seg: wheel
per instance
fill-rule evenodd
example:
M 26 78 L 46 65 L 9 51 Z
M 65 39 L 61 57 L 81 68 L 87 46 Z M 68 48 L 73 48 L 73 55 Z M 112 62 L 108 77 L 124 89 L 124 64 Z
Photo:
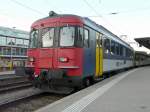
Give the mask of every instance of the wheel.
M 90 83 L 90 78 L 85 78 L 84 81 L 84 86 L 86 87 L 90 86 L 91 82 Z

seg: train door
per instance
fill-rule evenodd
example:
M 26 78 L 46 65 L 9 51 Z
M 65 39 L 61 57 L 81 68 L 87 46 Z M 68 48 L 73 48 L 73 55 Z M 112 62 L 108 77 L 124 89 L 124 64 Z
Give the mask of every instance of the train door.
M 96 33 L 96 77 L 102 77 L 103 69 L 103 58 L 102 45 L 102 34 L 101 34 L 97 32 Z

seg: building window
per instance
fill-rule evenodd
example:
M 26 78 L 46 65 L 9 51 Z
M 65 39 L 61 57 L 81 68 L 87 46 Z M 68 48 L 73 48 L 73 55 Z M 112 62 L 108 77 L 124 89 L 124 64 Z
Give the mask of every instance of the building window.
M 21 55 L 21 51 L 20 53 L 21 48 L 17 47 L 19 48 L 16 48 L 16 55 Z
M 3 55 L 11 55 L 11 48 L 9 47 L 3 47 Z
M 6 45 L 6 37 L 0 36 L 0 45 Z
M 12 48 L 11 51 L 12 51 L 12 55 L 16 55 L 16 48 Z
M 29 40 L 24 40 L 24 46 L 28 47 L 29 45 Z
M 27 50 L 26 48 L 21 48 L 21 54 L 22 56 L 26 56 Z
M 7 45 L 15 45 L 15 38 L 13 38 L 7 37 Z
M 23 39 L 16 39 L 16 45 L 19 46 L 23 46 Z
M 85 47 L 89 47 L 89 31 L 86 29 L 84 29 L 84 45 Z
M 2 55 L 3 51 L 1 46 L 0 49 L 0 55 Z

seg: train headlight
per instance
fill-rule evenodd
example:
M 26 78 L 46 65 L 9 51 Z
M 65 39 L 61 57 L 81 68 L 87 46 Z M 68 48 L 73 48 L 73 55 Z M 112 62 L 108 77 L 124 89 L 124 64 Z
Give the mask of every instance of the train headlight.
M 59 60 L 61 62 L 68 62 L 68 58 L 66 57 L 60 57 Z
M 34 62 L 35 60 L 35 58 L 33 57 L 29 57 L 28 60 L 30 62 Z

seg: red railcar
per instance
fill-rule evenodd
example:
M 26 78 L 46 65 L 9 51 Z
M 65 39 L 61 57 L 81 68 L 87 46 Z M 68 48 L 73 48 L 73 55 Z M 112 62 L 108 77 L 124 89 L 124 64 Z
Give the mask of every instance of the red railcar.
M 32 75 L 33 83 L 34 81 L 35 86 L 39 87 L 45 90 L 54 91 L 59 90 L 59 92 L 63 86 L 63 90 L 64 92 L 64 87 L 71 88 L 77 87 L 81 87 L 82 86 L 84 82 L 83 79 L 86 79 L 85 83 L 88 84 L 90 80 L 86 78 L 85 77 L 91 77 L 89 76 L 93 74 L 87 74 L 83 75 L 84 70 L 87 69 L 91 69 L 89 68 L 83 68 L 86 60 L 83 59 L 84 55 L 85 55 L 84 50 L 82 44 L 83 46 L 83 21 L 80 17 L 73 15 L 57 15 L 53 12 L 49 17 L 39 20 L 33 23 L 31 29 L 31 37 L 30 48 L 27 53 L 28 57 L 28 62 L 26 67 L 26 71 L 27 73 Z M 89 49 L 88 47 L 87 50 Z
M 30 47 L 27 52 L 28 58 L 26 69 L 26 73 L 30 75 L 33 82 L 35 86 L 44 90 L 55 92 L 61 92 L 72 91 L 72 88 L 87 86 L 91 83 L 97 78 L 105 78 L 105 73 L 122 69 L 133 67 L 133 50 L 128 44 L 123 41 L 118 37 L 102 26 L 95 23 L 87 18 L 80 17 L 75 15 L 59 15 L 53 12 L 51 12 L 49 16 L 45 18 L 39 20 L 33 23 L 31 27 L 30 40 Z

